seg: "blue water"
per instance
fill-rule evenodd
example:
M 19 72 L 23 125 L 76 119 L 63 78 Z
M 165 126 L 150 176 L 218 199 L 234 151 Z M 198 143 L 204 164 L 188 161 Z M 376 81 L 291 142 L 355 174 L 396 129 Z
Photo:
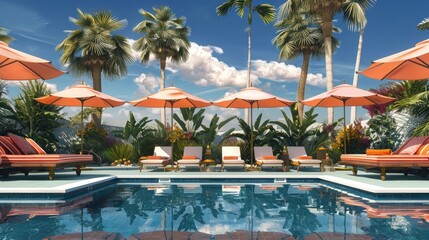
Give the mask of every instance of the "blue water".
M 115 185 L 85 196 L 74 199 L 66 203 L 46 204 L 10 203 L 0 204 L 0 239 L 41 239 L 49 237 L 70 234 L 68 239 L 92 239 L 101 238 L 103 232 L 115 239 L 127 238 L 132 239 L 240 239 L 268 239 L 283 239 L 290 234 L 289 239 L 304 239 L 312 235 L 319 239 L 333 239 L 333 235 L 339 239 L 429 239 L 429 205 L 421 203 L 373 203 L 315 184 L 291 185 L 259 184 L 243 185 L 201 185 L 195 184 L 173 185 Z

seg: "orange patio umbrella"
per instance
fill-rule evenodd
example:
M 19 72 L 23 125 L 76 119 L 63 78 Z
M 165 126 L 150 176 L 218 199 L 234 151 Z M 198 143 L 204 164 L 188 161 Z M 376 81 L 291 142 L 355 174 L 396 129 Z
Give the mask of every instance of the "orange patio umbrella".
M 60 106 L 81 106 L 81 130 L 83 130 L 83 107 L 96 107 L 100 108 L 111 107 L 116 107 L 124 104 L 125 101 L 118 99 L 98 91 L 94 90 L 93 88 L 82 83 L 81 85 L 76 85 L 62 91 L 48 95 L 48 96 L 41 97 L 34 99 L 39 102 L 45 104 Z M 81 155 L 83 151 L 83 136 L 81 136 Z
M 0 41 L 0 79 L 5 80 L 19 81 L 20 80 L 39 80 L 37 79 L 45 80 L 55 78 L 65 73 L 57 69 L 47 60 L 36 57 L 22 52 L 9 47 L 6 43 Z
M 418 43 L 414 47 L 392 55 L 373 61 L 371 65 L 367 68 L 359 72 L 359 73 L 371 78 L 381 80 L 385 79 L 398 80 L 423 80 L 429 78 L 429 39 Z
M 285 99 L 281 98 L 265 92 L 258 88 L 254 87 L 248 87 L 243 89 L 239 92 L 232 94 L 226 97 L 214 102 L 213 104 L 220 107 L 229 108 L 250 108 L 251 130 L 250 142 L 251 146 L 251 164 L 253 164 L 253 108 L 268 108 L 283 107 L 292 105 L 295 102 Z
M 173 108 L 200 108 L 210 106 L 211 102 L 205 100 L 190 94 L 177 87 L 167 87 L 156 93 L 149 96 L 138 99 L 130 102 L 134 106 L 154 108 L 162 108 L 171 107 L 171 127 L 173 127 Z
M 343 106 L 343 110 L 344 116 L 343 120 L 344 122 L 344 153 L 346 153 L 346 142 L 347 134 L 346 130 L 345 109 L 346 106 L 363 106 L 383 104 L 391 102 L 395 100 L 395 98 L 385 96 L 372 92 L 360 89 L 351 85 L 347 84 L 342 84 L 335 87 L 328 91 L 302 101 L 302 103 L 309 106 L 318 107 L 336 107 Z

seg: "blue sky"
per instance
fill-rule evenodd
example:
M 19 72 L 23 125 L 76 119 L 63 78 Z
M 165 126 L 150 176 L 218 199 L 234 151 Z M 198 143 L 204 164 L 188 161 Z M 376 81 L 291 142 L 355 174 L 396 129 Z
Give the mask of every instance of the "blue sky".
M 185 16 L 191 31 L 190 40 L 192 44 L 190 60 L 180 65 L 169 64 L 165 83 L 168 87 L 173 79 L 175 85 L 193 94 L 208 100 L 216 100 L 221 98 L 227 93 L 235 92 L 244 87 L 246 81 L 245 74 L 247 66 L 247 45 L 246 20 L 240 18 L 232 11 L 225 17 L 216 16 L 215 8 L 224 0 L 201 1 L 193 0 L 169 1 L 165 0 L 149 1 L 124 0 L 120 1 L 108 0 L 65 0 L 60 2 L 52 0 L 35 1 L 13 0 L 1 0 L 2 6 L 0 10 L 0 26 L 10 29 L 10 35 L 16 39 L 10 46 L 17 49 L 51 61 L 58 68 L 67 70 L 58 62 L 62 52 L 56 52 L 55 48 L 66 36 L 65 30 L 73 30 L 77 27 L 69 21 L 69 17 L 77 17 L 77 8 L 90 13 L 103 10 L 111 11 L 117 19 L 126 19 L 128 23 L 127 27 L 114 33 L 126 36 L 131 42 L 142 36 L 131 31 L 143 18 L 137 10 L 143 9 L 152 11 L 152 7 L 166 5 L 171 7 L 176 16 Z M 365 30 L 361 69 L 368 67 L 371 61 L 411 47 L 416 43 L 428 38 L 429 31 L 418 31 L 415 26 L 429 15 L 427 10 L 429 3 L 424 0 L 416 0 L 411 4 L 405 1 L 397 0 L 384 1 L 380 0 L 367 12 L 368 24 Z M 255 18 L 252 28 L 252 52 L 254 85 L 268 92 L 291 100 L 295 99 L 301 63 L 301 58 L 286 62 L 278 61 L 278 50 L 270 43 L 276 32 L 272 24 L 264 25 L 260 20 Z M 128 67 L 128 75 L 113 81 L 103 80 L 103 92 L 128 101 L 142 97 L 159 90 L 159 64 L 156 60 L 143 65 L 136 61 Z M 342 16 L 338 15 L 336 24 L 344 31 L 336 36 L 341 40 L 341 46 L 333 56 L 335 86 L 344 82 L 352 84 L 359 33 L 348 30 L 342 22 Z M 104 123 L 122 126 L 132 110 L 138 117 L 147 116 L 158 119 L 158 109 L 136 108 L 128 106 L 105 110 Z M 324 79 L 325 75 L 324 59 L 310 61 L 310 78 L 307 87 L 306 98 L 316 95 L 326 90 Z M 93 84 L 91 79 L 66 74 L 56 79 L 47 81 L 54 90 L 62 90 L 83 80 L 88 84 Z M 243 116 L 242 110 L 211 107 L 206 110 L 208 120 L 216 113 L 226 117 L 233 115 Z M 359 76 L 359 87 L 365 89 L 376 88 L 382 82 Z M 255 114 L 264 113 L 265 117 L 274 120 L 281 116 L 279 109 L 255 109 Z M 271 2 L 277 9 L 284 1 L 279 0 L 269 1 L 254 0 L 255 4 Z M 9 96 L 13 98 L 19 92 L 17 85 L 9 85 Z M 317 109 L 320 114 L 318 120 L 322 122 L 326 120 L 326 109 Z M 367 118 L 366 110 L 358 108 L 358 117 Z M 80 109 L 67 108 L 68 115 L 76 114 Z M 340 109 L 336 109 L 336 117 L 342 116 Z

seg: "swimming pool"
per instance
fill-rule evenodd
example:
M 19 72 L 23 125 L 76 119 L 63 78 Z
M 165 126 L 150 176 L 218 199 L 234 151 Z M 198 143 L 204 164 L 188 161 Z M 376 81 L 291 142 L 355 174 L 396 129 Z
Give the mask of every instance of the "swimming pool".
M 384 201 L 371 202 L 355 196 L 315 183 L 285 184 L 270 183 L 258 184 L 237 183 L 231 184 L 200 184 L 118 183 L 94 192 L 70 200 L 53 203 L 37 202 L 17 202 L 12 200 L 0 204 L 0 239 L 52 239 L 68 236 L 68 239 L 94 239 L 106 237 L 110 239 L 226 239 L 261 239 L 265 238 L 278 239 L 342 239 L 391 239 L 429 239 L 429 205 L 421 200 L 399 203 L 391 199 Z

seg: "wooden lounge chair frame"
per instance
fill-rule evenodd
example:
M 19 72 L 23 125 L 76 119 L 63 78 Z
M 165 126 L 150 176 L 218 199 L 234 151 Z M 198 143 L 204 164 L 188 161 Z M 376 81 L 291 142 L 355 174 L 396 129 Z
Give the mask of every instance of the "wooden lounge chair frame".
M 299 156 L 307 156 L 307 154 L 304 146 L 287 146 L 288 154 L 289 152 L 289 157 L 291 161 L 291 165 L 293 165 L 297 167 L 297 172 L 299 172 L 300 168 L 303 167 L 310 166 L 315 167 L 319 167 L 320 171 L 322 171 L 322 161 L 317 159 L 303 160 L 305 159 L 298 159 Z
M 241 166 L 247 171 L 246 165 L 244 161 L 244 160 L 241 159 L 241 155 L 240 148 L 239 146 L 222 146 L 222 154 L 221 171 L 224 171 L 225 166 Z M 235 160 L 227 160 L 223 159 L 227 156 L 235 156 L 239 159 Z
M 260 171 L 262 171 L 262 167 L 281 167 L 284 173 L 285 172 L 287 171 L 287 166 L 285 162 L 286 161 L 284 161 L 280 159 L 266 160 L 262 157 L 265 156 L 272 156 L 273 154 L 272 147 L 268 146 L 255 146 L 254 149 L 256 164 L 259 168 Z
M 181 166 L 185 166 L 183 167 L 190 166 L 198 166 L 201 172 L 202 170 L 202 150 L 203 152 L 202 146 L 185 146 L 183 156 L 194 156 L 196 157 L 195 160 L 181 159 L 177 161 L 176 162 L 176 171 L 178 171 L 180 167 Z

